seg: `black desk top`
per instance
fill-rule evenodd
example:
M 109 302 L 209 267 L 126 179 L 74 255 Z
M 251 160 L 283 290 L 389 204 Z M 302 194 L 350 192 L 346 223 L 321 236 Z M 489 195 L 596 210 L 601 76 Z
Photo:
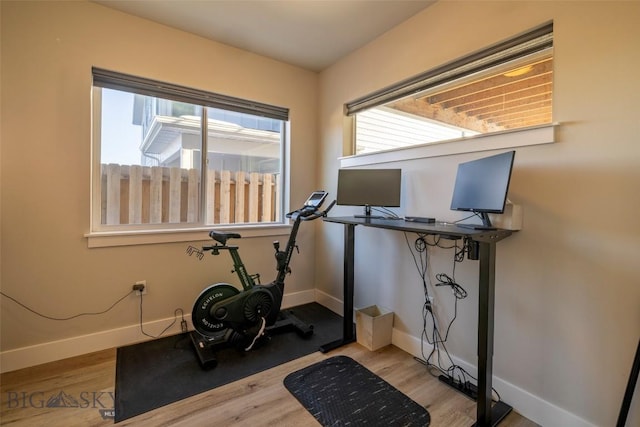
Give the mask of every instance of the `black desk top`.
M 324 217 L 322 221 L 344 224 L 357 225 L 423 234 L 458 237 L 467 237 L 475 241 L 482 242 L 495 242 L 503 239 L 511 235 L 513 231 L 504 229 L 484 230 L 480 230 L 463 227 L 450 223 L 446 223 L 437 221 L 434 223 L 424 223 L 408 221 L 401 219 L 391 219 L 363 218 L 352 216 L 344 217 Z

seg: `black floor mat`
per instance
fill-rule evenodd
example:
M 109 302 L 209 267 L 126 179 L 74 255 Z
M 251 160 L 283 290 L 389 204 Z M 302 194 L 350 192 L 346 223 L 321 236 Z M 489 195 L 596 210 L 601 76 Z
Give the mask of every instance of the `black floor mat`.
M 342 317 L 315 302 L 290 309 L 300 319 L 314 325 L 314 334 L 308 338 L 301 338 L 294 332 L 274 335 L 269 341 L 256 350 L 244 352 L 231 348 L 223 349 L 217 353 L 218 366 L 210 370 L 203 370 L 199 364 L 188 334 L 177 335 L 119 348 L 117 350 L 115 396 L 115 423 L 168 404 L 260 372 L 317 351 L 320 345 L 340 338 L 342 333 Z
M 363 425 L 384 426 L 429 426 L 430 416 L 427 410 L 357 362 L 346 356 L 335 356 L 290 374 L 284 379 L 284 385 L 323 426 L 359 426 Z

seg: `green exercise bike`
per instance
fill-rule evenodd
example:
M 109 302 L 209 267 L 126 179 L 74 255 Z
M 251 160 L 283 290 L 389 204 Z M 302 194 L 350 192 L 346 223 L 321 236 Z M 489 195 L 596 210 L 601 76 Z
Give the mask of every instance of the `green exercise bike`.
M 204 289 L 196 299 L 191 313 L 194 330 L 190 334 L 199 362 L 204 369 L 211 369 L 217 365 L 216 351 L 224 347 L 235 346 L 245 351 L 253 350 L 265 338 L 276 333 L 294 331 L 302 337 L 307 337 L 313 334 L 313 325 L 306 324 L 289 312 L 281 310 L 286 275 L 292 271 L 289 266 L 296 244 L 296 239 L 299 227 L 302 222 L 324 217 L 334 205 L 334 200 L 325 211 L 319 210 L 326 198 L 328 193 L 324 191 L 317 191 L 312 193 L 301 208 L 287 214 L 286 217 L 293 220 L 291 232 L 285 249 L 280 251 L 280 243 L 276 240 L 274 244 L 277 273 L 276 278 L 269 284 L 259 284 L 259 274 L 249 274 L 240 256 L 237 246 L 227 244 L 228 240 L 241 238 L 240 234 L 213 230 L 208 234 L 216 243 L 202 247 L 200 254 L 207 252 L 217 256 L 223 251 L 229 251 L 234 268 L 242 286 L 242 291 L 228 283 L 216 283 Z

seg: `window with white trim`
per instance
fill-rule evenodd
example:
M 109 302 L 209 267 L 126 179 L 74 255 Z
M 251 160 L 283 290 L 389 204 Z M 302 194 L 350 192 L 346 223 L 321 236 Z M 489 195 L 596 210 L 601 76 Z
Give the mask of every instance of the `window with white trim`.
M 283 193 L 288 180 L 283 175 L 288 109 L 100 69 L 93 68 L 92 232 L 191 229 L 213 225 L 255 225 L 283 223 Z
M 549 23 L 518 36 L 353 101 L 345 105 L 346 115 L 354 117 L 354 143 L 353 154 L 365 154 L 414 146 L 469 138 L 474 136 L 530 128 L 552 124 L 553 76 L 553 24 Z

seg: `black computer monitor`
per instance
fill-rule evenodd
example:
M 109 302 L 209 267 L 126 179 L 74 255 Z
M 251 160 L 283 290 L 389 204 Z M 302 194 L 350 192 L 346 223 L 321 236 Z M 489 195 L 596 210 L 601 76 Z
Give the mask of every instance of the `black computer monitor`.
M 458 165 L 451 205 L 451 210 L 468 211 L 479 213 L 485 227 L 493 227 L 487 213 L 503 213 L 507 197 L 515 153 L 515 150 L 504 153 L 467 162 Z
M 340 169 L 338 174 L 337 205 L 365 206 L 365 211 L 364 215 L 355 215 L 359 217 L 373 217 L 371 214 L 371 207 L 400 207 L 401 185 L 401 169 Z

